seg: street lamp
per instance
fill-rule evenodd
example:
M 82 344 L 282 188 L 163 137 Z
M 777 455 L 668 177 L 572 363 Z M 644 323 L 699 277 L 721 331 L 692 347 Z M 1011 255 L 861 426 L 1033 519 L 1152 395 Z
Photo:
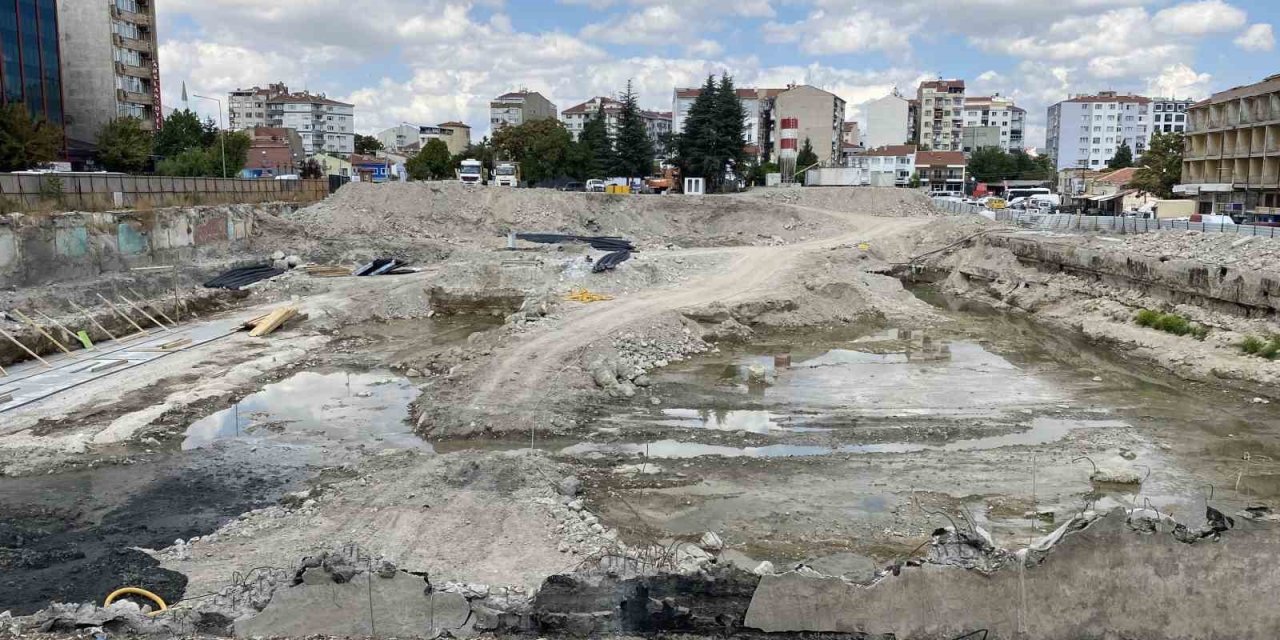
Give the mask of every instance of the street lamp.
M 225 147 L 225 138 L 226 134 L 225 127 L 225 120 L 222 108 L 221 99 L 202 96 L 197 94 L 191 94 L 195 98 L 214 101 L 218 106 L 218 111 L 220 123 L 220 132 L 222 163 L 222 178 L 227 178 L 226 152 Z

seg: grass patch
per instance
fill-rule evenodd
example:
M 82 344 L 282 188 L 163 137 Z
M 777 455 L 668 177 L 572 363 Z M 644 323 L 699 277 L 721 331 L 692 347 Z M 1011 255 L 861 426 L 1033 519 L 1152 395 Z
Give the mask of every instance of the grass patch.
M 1263 338 L 1255 336 L 1248 336 L 1237 345 L 1244 354 L 1257 356 L 1269 360 L 1274 360 L 1280 356 L 1280 336 L 1272 336 L 1269 338 Z
M 1141 309 L 1135 317 L 1134 322 L 1140 326 L 1147 327 L 1166 332 L 1174 335 L 1183 336 L 1189 335 L 1198 340 L 1204 340 L 1209 332 L 1208 327 L 1191 322 L 1186 318 L 1177 314 L 1170 313 L 1164 314 L 1153 310 Z
M 1248 336 L 1238 345 L 1242 352 L 1248 355 L 1258 355 L 1268 343 L 1264 340 L 1255 336 Z

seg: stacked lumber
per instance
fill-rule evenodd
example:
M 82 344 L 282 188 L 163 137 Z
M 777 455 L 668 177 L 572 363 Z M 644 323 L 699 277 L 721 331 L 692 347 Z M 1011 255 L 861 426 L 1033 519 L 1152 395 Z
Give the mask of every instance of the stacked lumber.
M 313 277 L 336 277 L 351 276 L 353 271 L 349 268 L 335 265 L 309 265 L 302 268 L 306 273 Z
M 270 334 L 298 315 L 298 311 L 297 307 L 283 307 L 273 311 L 266 315 L 246 322 L 244 326 L 252 326 L 249 336 L 253 337 L 261 337 Z

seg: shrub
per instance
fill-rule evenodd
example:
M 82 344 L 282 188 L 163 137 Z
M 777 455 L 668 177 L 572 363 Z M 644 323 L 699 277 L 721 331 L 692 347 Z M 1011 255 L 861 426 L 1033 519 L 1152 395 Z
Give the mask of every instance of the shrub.
M 1157 322 L 1154 328 L 1176 335 L 1181 336 L 1186 335 L 1191 332 L 1191 324 L 1187 319 L 1175 314 L 1163 314 Z
M 1247 336 L 1238 346 L 1245 354 L 1254 355 L 1258 354 L 1267 344 L 1264 340 L 1255 336 Z
M 1191 327 L 1191 335 L 1196 339 L 1203 342 L 1209 334 L 1209 328 L 1203 325 L 1196 324 Z
M 1280 340 L 1273 338 L 1257 353 L 1258 356 L 1269 360 L 1274 360 L 1280 353 Z
M 1148 309 L 1141 309 L 1138 313 L 1135 319 L 1136 324 L 1145 327 L 1153 327 L 1160 318 L 1162 314 Z

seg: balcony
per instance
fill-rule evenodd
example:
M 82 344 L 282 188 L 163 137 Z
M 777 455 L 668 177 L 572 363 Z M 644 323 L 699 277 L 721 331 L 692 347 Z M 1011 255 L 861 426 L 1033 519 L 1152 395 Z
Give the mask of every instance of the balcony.
M 118 75 L 128 76 L 146 79 L 152 79 L 152 70 L 148 67 L 129 65 L 123 63 L 115 62 L 115 70 Z
M 144 52 L 149 54 L 153 51 L 152 44 L 149 40 L 127 38 L 117 34 L 113 34 L 113 43 L 118 47 Z
M 153 104 L 153 96 L 148 93 L 127 91 L 123 89 L 117 89 L 117 101 L 122 102 L 149 105 Z
M 112 17 L 116 19 L 136 24 L 142 26 L 151 26 L 152 22 L 151 17 L 149 13 L 141 12 L 133 12 L 125 11 L 112 4 L 110 9 Z

